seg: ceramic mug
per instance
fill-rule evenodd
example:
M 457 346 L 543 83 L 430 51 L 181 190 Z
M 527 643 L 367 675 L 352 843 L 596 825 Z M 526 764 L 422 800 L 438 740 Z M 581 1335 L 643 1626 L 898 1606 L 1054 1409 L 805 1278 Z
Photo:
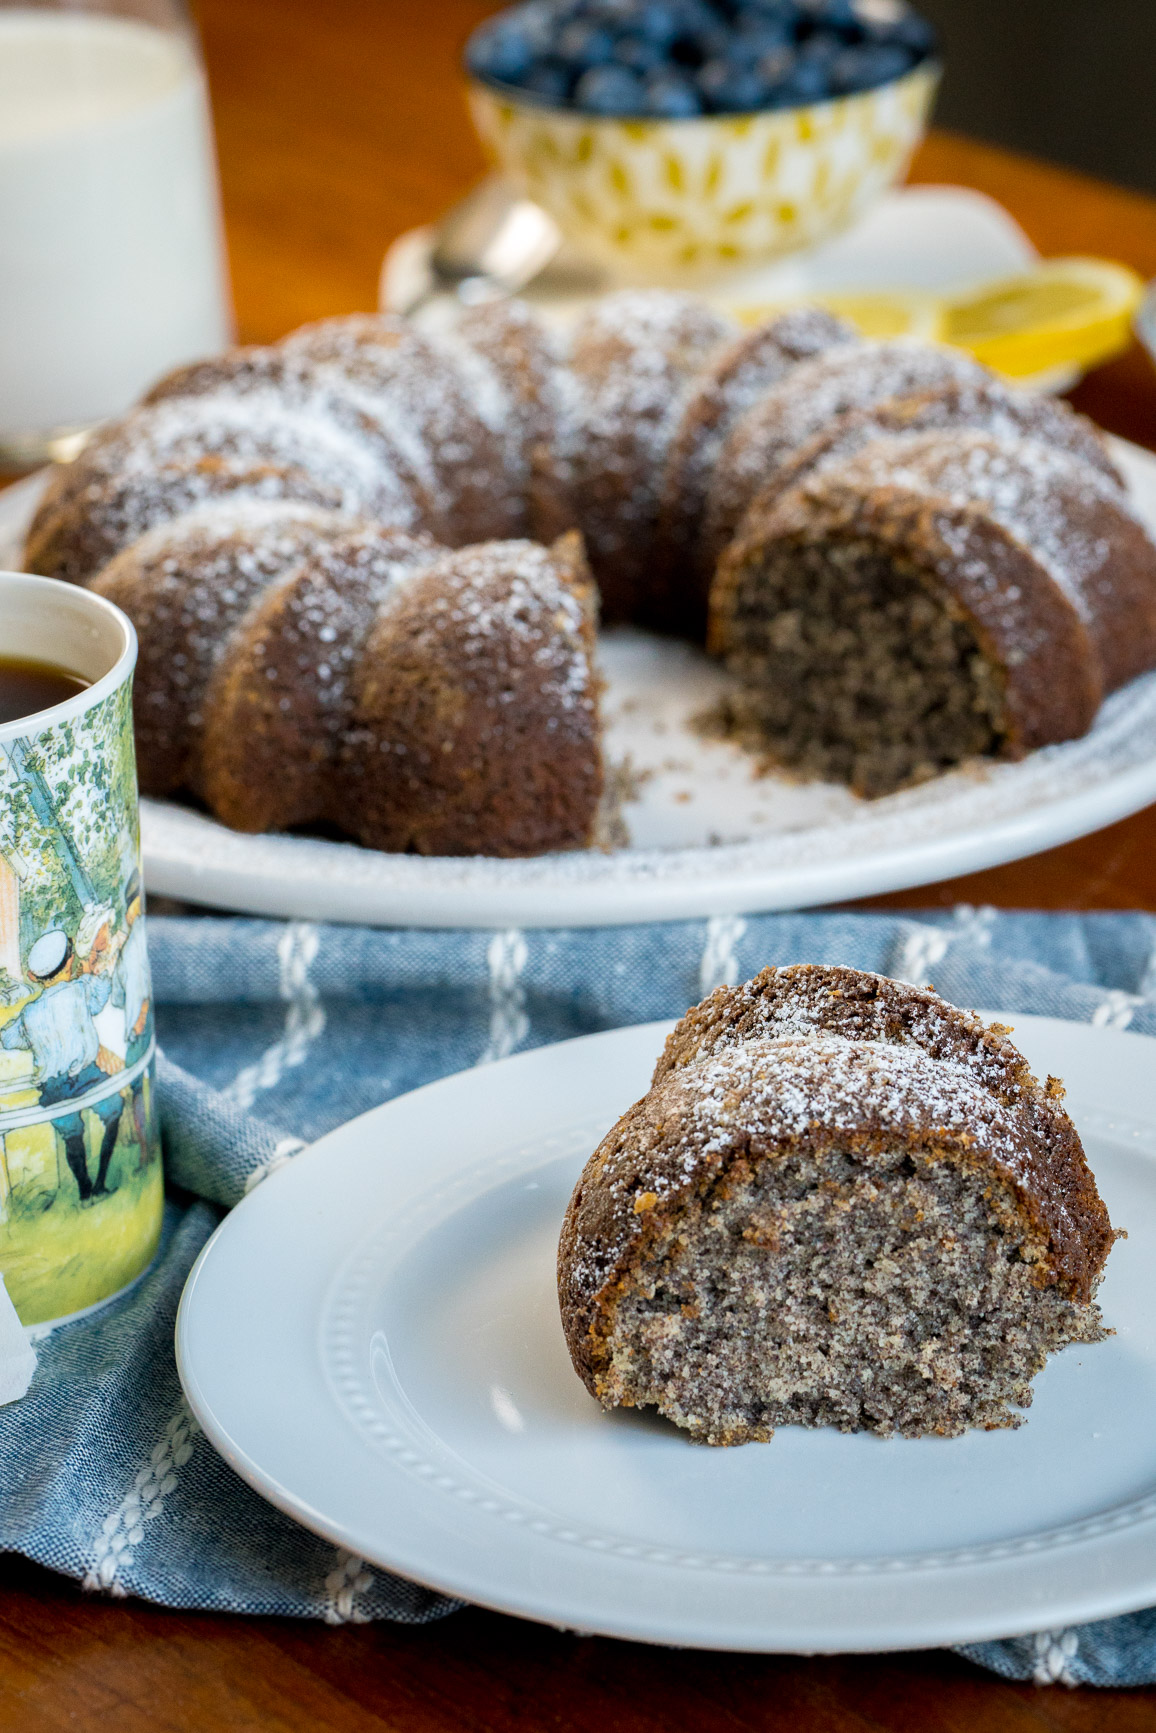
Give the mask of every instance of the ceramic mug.
M 24 1324 L 73 1318 L 108 1301 L 135 1281 L 150 1264 L 159 1239 L 164 1194 L 155 1108 L 152 997 L 145 936 L 131 694 L 138 645 L 132 624 L 116 607 L 83 589 L 26 574 L 0 573 L 0 655 L 56 665 L 88 682 L 86 688 L 47 710 L 0 726 L 0 1272 Z

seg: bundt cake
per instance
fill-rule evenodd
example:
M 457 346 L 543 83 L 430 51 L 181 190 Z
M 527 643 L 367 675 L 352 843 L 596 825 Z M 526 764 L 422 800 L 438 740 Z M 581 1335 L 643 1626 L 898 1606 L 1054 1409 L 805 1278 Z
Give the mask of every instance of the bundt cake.
M 851 326 L 819 308 L 790 311 L 734 338 L 700 368 L 683 403 L 679 407 L 664 466 L 647 618 L 654 625 L 698 639 L 704 635 L 709 580 L 692 582 L 698 536 L 716 463 L 733 429 L 768 390 L 782 380 L 794 366 L 837 345 L 856 341 Z
M 703 365 L 735 331 L 733 323 L 689 296 L 660 296 L 641 292 L 612 296 L 598 303 L 576 332 L 568 361 L 580 404 L 579 430 L 572 470 L 572 507 L 600 585 L 603 618 L 608 622 L 645 618 L 663 471 L 682 402 Z
M 559 1245 L 558 1282 L 563 1327 L 576 1372 L 603 1406 L 653 1407 L 704 1443 L 729 1444 L 768 1439 L 777 1425 L 797 1424 L 915 1436 L 1019 1425 L 1046 1356 L 1067 1344 L 1097 1342 L 1105 1333 L 1094 1295 L 1115 1236 L 1055 1079 L 1038 1084 L 1004 1028 L 953 1008 L 932 992 L 846 968 L 801 965 L 767 970 L 743 987 L 722 987 L 684 1017 L 665 1044 L 649 1093 L 623 1116 L 591 1157 L 569 1203 Z
M 872 439 L 854 457 L 823 463 L 791 491 L 752 507 L 720 563 L 711 595 L 710 648 L 725 659 L 740 684 L 726 706 L 734 733 L 804 774 L 845 780 L 860 793 L 878 795 L 977 755 L 1020 756 L 1037 746 L 1085 733 L 1105 695 L 1156 662 L 1156 556 L 1111 475 L 1064 449 L 1029 439 L 958 429 Z
M 449 334 L 429 337 L 394 315 L 339 318 L 176 370 L 53 476 L 27 537 L 26 568 L 100 588 L 139 628 L 138 761 L 146 794 L 190 793 L 238 829 L 326 824 L 379 848 L 514 853 L 585 846 L 607 834 L 589 572 L 605 618 L 702 639 L 729 666 L 735 689 L 714 724 L 791 772 L 842 778 L 861 794 L 881 794 L 979 753 L 1012 756 L 1085 730 L 1105 692 L 1156 662 L 1156 552 L 1135 520 L 1099 434 L 1065 405 L 1020 397 L 960 352 L 913 342 L 862 344 L 842 321 L 816 309 L 786 313 L 748 332 L 689 294 L 634 289 L 598 301 L 564 342 L 517 301 L 472 308 Z
M 155 795 L 189 789 L 235 829 L 261 830 L 327 822 L 371 847 L 428 852 L 522 854 L 594 845 L 603 838 L 603 779 L 594 667 L 595 601 L 579 538 L 571 532 L 550 549 L 521 539 L 446 551 L 430 537 L 292 503 L 235 498 L 161 524 L 125 548 L 92 581 L 93 588 L 131 613 L 141 636 L 134 703 L 143 787 Z

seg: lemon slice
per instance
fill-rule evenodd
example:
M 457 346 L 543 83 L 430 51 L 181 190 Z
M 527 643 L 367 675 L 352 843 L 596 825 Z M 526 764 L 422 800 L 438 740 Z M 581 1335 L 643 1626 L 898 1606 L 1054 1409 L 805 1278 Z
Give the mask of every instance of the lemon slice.
M 889 291 L 885 292 L 831 294 L 818 297 L 818 303 L 831 312 L 849 320 L 864 338 L 879 340 L 908 336 L 933 341 L 942 340 L 943 308 L 938 298 L 930 294 L 913 291 Z
M 1044 261 L 1026 273 L 986 285 L 970 295 L 944 303 L 940 340 L 964 348 L 982 362 L 1010 377 L 1027 377 L 1066 364 L 1091 366 L 1122 350 L 1129 342 L 1131 317 L 1145 290 L 1141 278 L 1124 266 L 1092 258 L 1063 258 Z
M 864 338 L 880 340 L 908 336 L 960 346 L 1004 376 L 1019 379 L 1042 377 L 1065 368 L 1093 366 L 1128 346 L 1131 318 L 1144 292 L 1143 280 L 1127 267 L 1103 260 L 1076 257 L 1047 260 L 1018 275 L 987 283 L 963 296 L 945 297 L 926 291 L 902 290 L 824 293 L 778 301 L 727 303 L 727 310 L 751 327 L 794 305 L 819 305 L 849 320 Z
M 791 302 L 730 304 L 728 310 L 745 325 L 754 326 L 792 306 L 819 305 L 848 320 L 866 338 L 880 340 L 908 336 L 934 341 L 942 339 L 943 312 L 938 298 L 928 293 L 898 290 L 892 291 L 811 295 Z

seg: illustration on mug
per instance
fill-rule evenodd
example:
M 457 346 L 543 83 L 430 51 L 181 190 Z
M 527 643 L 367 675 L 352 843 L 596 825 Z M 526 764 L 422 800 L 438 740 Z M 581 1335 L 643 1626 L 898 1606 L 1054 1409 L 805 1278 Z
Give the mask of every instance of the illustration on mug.
M 145 936 L 129 682 L 77 719 L 0 744 L 0 1272 L 25 1324 L 68 1316 L 120 1291 L 148 1266 L 159 1238 L 162 1180 L 154 1103 L 152 996 Z

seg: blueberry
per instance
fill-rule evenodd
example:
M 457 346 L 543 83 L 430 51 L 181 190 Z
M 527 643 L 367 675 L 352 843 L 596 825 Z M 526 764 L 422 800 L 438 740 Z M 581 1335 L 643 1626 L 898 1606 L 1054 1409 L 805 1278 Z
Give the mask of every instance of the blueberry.
M 853 0 L 797 0 L 798 9 L 803 22 L 816 29 L 833 30 L 858 35 L 860 28 L 860 20 Z
M 847 48 L 831 66 L 831 85 L 837 92 L 846 93 L 874 88 L 893 81 L 908 71 L 913 63 L 910 54 L 902 48 L 885 45 L 865 45 L 858 48 Z
M 707 106 L 718 112 L 748 112 L 762 106 L 766 96 L 766 86 L 756 67 L 729 59 L 719 58 L 710 61 L 699 70 L 697 81 L 699 89 Z
M 614 58 L 633 72 L 644 75 L 656 70 L 665 63 L 664 47 L 652 39 L 641 35 L 627 34 L 620 37 L 615 47 Z
M 792 0 L 745 0 L 738 16 L 738 22 L 768 24 L 780 28 L 789 39 L 794 36 L 800 18 Z
M 672 4 L 676 25 L 675 33 L 670 43 L 677 46 L 698 36 L 725 31 L 723 19 L 705 0 L 673 0 Z
M 719 26 L 723 21 L 718 6 L 710 0 L 675 0 L 686 28 L 703 29 Z
M 560 6 L 552 0 L 531 0 L 508 15 L 528 41 L 536 54 L 549 54 L 560 27 L 568 21 L 574 9 L 569 3 Z
M 798 56 L 800 65 L 817 66 L 826 71 L 843 51 L 843 44 L 837 36 L 825 32 L 812 35 L 799 47 Z
M 556 52 L 561 58 L 570 62 L 578 69 L 589 68 L 608 64 L 614 59 L 615 45 L 614 38 L 610 31 L 596 24 L 579 21 L 569 24 L 558 34 Z
M 582 13 L 583 17 L 606 27 L 613 33 L 625 28 L 633 28 L 637 9 L 635 0 L 586 0 Z
M 904 48 L 918 57 L 924 57 L 936 51 L 937 43 L 935 30 L 926 20 L 916 14 L 908 12 L 892 20 L 877 21 L 870 19 L 864 24 L 869 41 Z
M 782 85 L 768 90 L 761 105 L 763 111 L 783 110 L 800 106 L 800 99 L 789 85 Z
M 697 69 L 715 59 L 727 58 L 730 41 L 729 33 L 718 23 L 710 28 L 679 36 L 674 46 L 673 58 L 679 63 Z
M 911 14 L 897 25 L 892 37 L 893 41 L 921 56 L 930 55 L 937 51 L 938 45 L 936 32 L 931 23 L 915 14 Z
M 646 81 L 646 112 L 657 117 L 671 119 L 691 118 L 702 113 L 702 100 L 693 82 L 673 69 L 652 74 Z
M 836 94 L 849 94 L 866 87 L 869 81 L 866 57 L 871 51 L 849 46 L 832 60 L 828 69 L 830 86 Z
M 643 112 L 646 105 L 645 94 L 641 81 L 623 66 L 611 64 L 592 68 L 582 74 L 575 88 L 573 98 L 575 106 L 591 113 L 605 115 L 635 115 Z
M 517 84 L 530 69 L 533 61 L 533 49 L 527 37 L 514 22 L 500 19 L 497 24 L 478 32 L 470 41 L 467 52 L 467 63 L 472 71 L 482 76 Z
M 793 49 L 784 47 L 772 51 L 760 57 L 757 64 L 759 74 L 768 90 L 772 92 L 789 86 L 797 64 L 797 57 Z
M 570 70 L 564 63 L 554 60 L 543 60 L 538 62 L 522 81 L 521 88 L 539 97 L 544 101 L 556 106 L 565 104 L 569 97 L 572 78 Z
M 828 66 L 817 61 L 807 61 L 800 56 L 797 60 L 788 85 L 792 101 L 799 103 L 810 103 L 824 100 L 831 95 Z
M 793 41 L 793 34 L 788 26 L 781 22 L 771 19 L 757 19 L 748 14 L 739 17 L 730 42 L 730 54 L 732 58 L 753 62 L 770 53 L 784 49 Z
M 677 8 L 660 0 L 643 0 L 643 3 L 634 7 L 629 21 L 631 29 L 648 41 L 665 49 L 680 31 Z

